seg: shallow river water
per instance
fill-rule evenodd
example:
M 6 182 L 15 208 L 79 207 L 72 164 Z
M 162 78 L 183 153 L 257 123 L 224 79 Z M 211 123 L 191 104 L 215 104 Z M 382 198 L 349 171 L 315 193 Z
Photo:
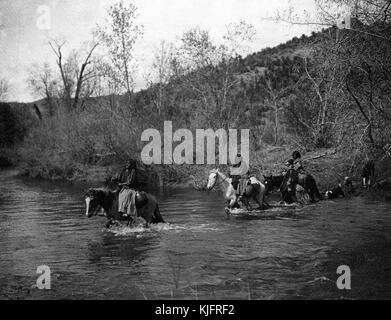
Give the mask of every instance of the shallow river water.
M 110 231 L 106 230 L 104 217 L 86 218 L 83 195 L 87 185 L 29 180 L 16 177 L 9 171 L 1 171 L 0 176 L 0 299 L 296 299 L 378 299 L 391 298 L 391 203 L 370 201 L 362 197 L 325 201 L 299 208 L 280 208 L 265 217 L 226 218 L 221 194 L 214 192 L 210 193 L 178 188 L 153 193 L 158 196 L 161 213 L 168 223 L 145 229 L 116 228 Z M 345 264 L 351 268 L 351 290 L 339 290 L 336 285 L 337 267 Z M 36 286 L 37 266 L 47 265 L 51 271 L 51 290 L 39 290 Z

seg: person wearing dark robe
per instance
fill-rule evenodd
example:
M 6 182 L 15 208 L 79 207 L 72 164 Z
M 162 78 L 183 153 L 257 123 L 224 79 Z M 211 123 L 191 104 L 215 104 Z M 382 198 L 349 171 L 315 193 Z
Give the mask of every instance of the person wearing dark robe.
M 121 189 L 119 195 L 119 203 L 118 210 L 123 216 L 136 217 L 137 215 L 137 211 L 136 207 L 135 202 L 136 193 L 135 186 L 137 179 L 137 175 L 136 162 L 132 159 L 127 162 L 125 167 L 114 180 L 118 182 L 118 186 L 122 188 Z
M 284 193 L 282 194 L 288 195 L 287 200 L 289 196 L 287 192 L 288 184 L 287 186 L 289 176 L 291 177 L 292 181 L 293 188 L 291 189 L 295 190 L 298 183 L 298 178 L 299 174 L 304 174 L 305 172 L 304 167 L 302 163 L 301 156 L 300 152 L 296 150 L 292 154 L 292 158 L 289 159 L 285 164 L 285 165 L 287 169 L 283 174 L 284 174 L 284 178 L 282 183 L 280 187 L 280 191 Z

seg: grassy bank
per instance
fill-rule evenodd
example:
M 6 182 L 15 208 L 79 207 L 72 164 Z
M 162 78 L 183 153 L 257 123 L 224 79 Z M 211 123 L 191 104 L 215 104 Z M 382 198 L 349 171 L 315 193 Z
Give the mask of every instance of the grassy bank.
M 349 176 L 357 187 L 361 185 L 361 169 L 367 159 L 360 150 L 354 150 L 330 148 L 323 148 L 310 151 L 301 150 L 304 166 L 307 172 L 314 176 L 321 192 L 331 189 L 343 181 L 345 176 Z M 123 163 L 120 159 L 114 157 L 110 158 L 102 158 L 90 165 L 77 165 L 73 167 L 61 166 L 51 166 L 47 164 L 19 163 L 20 174 L 35 178 L 40 178 L 56 180 L 81 181 L 102 185 L 108 182 L 113 175 L 121 170 Z M 205 190 L 209 171 L 216 166 L 206 165 L 161 165 L 145 166 L 140 163 L 139 168 L 141 187 L 153 188 L 183 185 L 191 186 L 199 190 Z M 290 158 L 294 149 L 290 146 L 276 146 L 264 145 L 259 150 L 252 153 L 250 171 L 263 181 L 263 175 L 278 175 L 283 171 L 286 160 Z M 378 188 L 373 189 L 378 194 L 387 198 L 391 186 L 388 182 L 391 178 L 391 160 L 382 155 L 381 151 L 373 151 L 372 155 L 376 165 L 376 181 L 381 182 Z M 228 167 L 223 165 L 218 167 L 224 172 L 228 172 Z

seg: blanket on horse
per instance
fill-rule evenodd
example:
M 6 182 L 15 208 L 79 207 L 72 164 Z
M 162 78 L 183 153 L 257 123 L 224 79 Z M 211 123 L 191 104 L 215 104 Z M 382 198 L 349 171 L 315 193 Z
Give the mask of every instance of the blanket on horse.
M 236 190 L 236 194 L 241 196 L 242 195 L 243 195 L 249 182 L 249 179 L 245 178 L 241 178 L 240 180 L 239 178 L 239 182 Z

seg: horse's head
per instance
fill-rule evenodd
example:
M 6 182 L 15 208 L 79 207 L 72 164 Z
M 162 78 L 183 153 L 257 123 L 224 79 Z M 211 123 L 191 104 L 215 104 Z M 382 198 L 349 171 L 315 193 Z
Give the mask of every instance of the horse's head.
M 216 184 L 217 183 L 218 175 L 218 169 L 215 169 L 211 170 L 209 175 L 208 180 L 207 187 L 206 185 L 207 190 L 212 190 Z
M 86 208 L 86 216 L 89 218 L 98 214 L 101 208 L 100 205 L 100 190 L 94 189 L 90 189 L 86 192 L 85 196 Z

